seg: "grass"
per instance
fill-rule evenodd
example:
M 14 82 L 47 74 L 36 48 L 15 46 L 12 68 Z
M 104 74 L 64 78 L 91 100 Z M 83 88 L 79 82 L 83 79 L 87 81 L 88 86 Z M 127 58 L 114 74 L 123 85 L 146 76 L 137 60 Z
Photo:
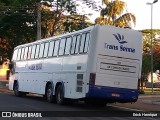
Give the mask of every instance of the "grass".
M 152 88 L 144 88 L 142 92 L 140 92 L 140 94 L 149 95 L 160 95 L 160 88 L 153 88 L 153 94 L 152 92 Z

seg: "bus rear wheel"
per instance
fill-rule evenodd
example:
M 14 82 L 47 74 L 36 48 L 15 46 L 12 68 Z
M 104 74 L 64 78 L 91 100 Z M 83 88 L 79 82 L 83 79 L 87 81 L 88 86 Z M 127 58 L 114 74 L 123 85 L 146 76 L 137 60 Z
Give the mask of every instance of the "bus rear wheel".
M 53 90 L 51 83 L 50 86 L 49 84 L 46 91 L 46 95 L 45 96 L 48 102 L 52 103 L 54 101 Z
M 19 86 L 17 82 L 14 84 L 14 95 L 18 97 L 21 97 L 22 95 L 22 94 L 19 90 Z
M 56 94 L 56 100 L 57 104 L 61 105 L 65 104 L 64 91 L 62 85 L 60 85 L 57 87 Z

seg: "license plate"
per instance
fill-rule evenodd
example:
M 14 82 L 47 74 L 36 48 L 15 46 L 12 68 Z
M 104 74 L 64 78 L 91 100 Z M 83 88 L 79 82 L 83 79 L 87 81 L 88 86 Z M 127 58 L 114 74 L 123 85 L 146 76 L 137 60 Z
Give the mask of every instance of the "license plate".
M 112 93 L 112 96 L 115 97 L 120 97 L 120 94 Z

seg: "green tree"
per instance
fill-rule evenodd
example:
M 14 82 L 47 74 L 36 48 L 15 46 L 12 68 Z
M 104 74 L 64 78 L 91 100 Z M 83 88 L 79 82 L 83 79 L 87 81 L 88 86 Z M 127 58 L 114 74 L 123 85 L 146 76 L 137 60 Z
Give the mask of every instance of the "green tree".
M 82 29 L 90 26 L 94 24 L 85 20 L 89 20 L 89 18 L 87 16 L 83 15 L 73 14 L 75 15 L 70 15 L 66 16 L 66 19 L 63 25 L 64 25 L 65 29 L 66 32 L 70 32 L 80 30 Z
M 65 33 L 66 32 L 70 32 L 82 29 L 91 25 L 93 24 L 84 20 L 88 20 L 88 17 L 86 16 L 77 14 L 76 7 L 77 3 L 73 0 L 66 0 L 66 1 L 64 4 L 62 0 L 62 3 L 56 0 L 54 0 L 54 5 L 53 5 L 49 2 L 48 1 L 44 2 L 43 3 L 41 7 L 42 17 L 42 37 L 48 37 L 56 35 Z M 85 4 L 89 3 L 87 2 L 89 1 L 85 1 Z
M 6 57 L 10 59 L 11 59 L 13 50 L 17 45 L 29 42 L 34 41 L 36 36 L 36 25 L 34 13 L 34 9 L 35 1 L 33 3 L 33 0 L 0 0 L 0 35 L 1 41 L 0 45 L 3 46 L 7 46 L 4 48 L 5 47 L 0 47 L 0 56 Z
M 40 0 L 0 0 L 0 30 L 1 46 L 7 46 L 7 48 L 1 47 L 0 48 L 0 56 L 6 57 L 11 59 L 13 50 L 18 45 L 34 41 L 36 40 L 36 21 L 37 15 L 36 8 L 37 2 L 40 2 Z M 68 11 L 69 11 L 71 15 L 72 9 L 70 8 L 74 7 L 72 2 L 69 2 L 72 0 L 67 0 L 63 1 L 59 0 L 54 0 L 54 5 L 53 3 L 52 8 L 54 10 L 47 11 L 47 9 L 43 9 L 43 5 L 44 6 L 50 5 L 42 2 L 42 8 L 41 6 L 42 14 L 42 32 L 43 38 L 48 37 L 48 33 L 51 37 L 52 36 L 57 34 L 56 31 L 61 30 L 63 23 L 63 19 L 61 18 L 64 18 L 63 12 Z M 3 39 L 3 41 L 5 40 L 7 42 L 2 42 Z
M 46 2 L 43 2 L 42 9 L 42 21 L 46 20 L 46 22 L 43 22 L 44 28 L 45 33 L 49 34 L 46 36 L 51 36 L 58 35 L 60 31 L 63 31 L 64 29 L 63 22 L 64 22 L 66 18 L 66 17 L 65 13 L 66 14 L 70 15 L 76 13 L 76 9 L 75 2 L 72 0 L 53 0 L 50 2 L 46 0 Z
M 51 36 L 60 34 L 66 32 L 70 32 L 76 30 L 82 29 L 81 24 L 82 26 L 82 22 L 81 15 L 76 15 L 76 1 L 74 0 L 43 0 L 43 2 L 40 0 L 0 0 L 0 56 L 3 56 L 8 58 L 11 59 L 13 50 L 18 45 L 34 41 L 36 40 L 37 28 L 36 17 L 37 19 L 37 7 L 36 7 L 38 2 L 41 2 L 42 24 L 41 23 L 42 33 L 42 38 L 50 37 Z M 90 26 L 91 24 L 92 23 L 86 22 L 85 21 L 85 26 Z M 86 16 L 85 19 L 89 19 Z
M 147 80 L 148 78 L 148 76 L 151 70 L 151 30 L 149 29 L 145 29 L 147 30 L 143 30 L 141 31 L 143 36 L 143 52 L 142 67 L 141 83 L 141 84 L 149 80 Z M 157 35 L 158 36 L 160 36 L 160 30 L 158 29 L 154 29 L 153 31 L 152 29 L 153 43 L 153 67 L 154 73 L 156 70 L 160 70 L 160 38 L 158 37 L 157 39 Z M 143 88 L 140 89 L 143 91 Z
M 149 54 L 143 54 L 142 59 L 142 68 L 141 72 L 142 70 L 141 75 L 140 83 L 139 88 L 141 85 L 140 91 L 143 92 L 143 86 L 146 81 L 148 81 L 147 78 L 148 80 L 148 76 L 150 72 L 151 68 L 150 63 L 151 63 L 150 59 L 151 61 L 150 56 Z
M 98 24 L 104 24 L 117 26 L 122 27 L 128 26 L 126 27 L 132 27 L 132 24 L 134 24 L 135 26 L 136 22 L 136 18 L 134 14 L 126 12 L 127 13 L 123 14 L 126 7 L 126 3 L 122 1 L 116 0 L 103 0 L 103 1 L 106 6 L 106 7 L 101 10 L 101 16 L 94 21 Z
M 159 67 L 160 59 L 160 36 L 159 38 L 160 34 L 160 30 L 158 29 L 154 29 L 153 31 L 152 29 L 152 34 L 153 38 L 152 36 L 153 42 L 153 46 L 152 44 L 153 49 L 153 53 L 154 67 L 153 65 L 154 71 L 159 70 L 160 70 L 160 65 Z M 145 29 L 147 30 L 142 30 L 143 38 L 143 55 L 148 55 L 146 56 L 150 55 L 151 43 L 151 30 L 149 29 Z

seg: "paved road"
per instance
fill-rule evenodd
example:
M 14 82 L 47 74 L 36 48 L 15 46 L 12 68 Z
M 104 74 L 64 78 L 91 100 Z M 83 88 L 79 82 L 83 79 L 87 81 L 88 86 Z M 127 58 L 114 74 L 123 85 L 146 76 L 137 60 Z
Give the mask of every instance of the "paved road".
M 26 97 L 16 97 L 12 94 L 14 93 L 1 92 L 0 95 L 0 109 L 1 113 L 5 111 L 9 111 L 21 113 L 22 115 L 22 113 L 35 112 L 42 113 L 42 116 L 46 114 L 48 114 L 48 116 L 52 116 L 53 117 L 48 117 L 36 118 L 36 120 L 75 120 L 75 119 L 76 118 L 76 120 L 107 120 L 107 119 L 112 120 L 129 120 L 127 119 L 133 120 L 137 120 L 137 117 L 131 117 L 129 118 L 124 116 L 131 116 L 134 114 L 142 114 L 142 112 L 136 111 L 132 111 L 128 109 L 121 108 L 110 106 L 102 107 L 98 107 L 88 106 L 81 102 L 71 105 L 62 106 L 52 103 L 48 103 L 40 96 L 30 95 Z M 158 117 L 153 117 L 155 118 L 149 117 L 138 117 L 138 119 L 143 120 L 152 120 L 156 119 L 158 120 Z M 77 113 L 79 117 L 72 117 L 70 116 L 76 116 Z M 7 119 L 5 118 L 0 118 L 0 120 Z M 14 119 L 17 120 L 17 118 L 11 118 L 14 120 Z M 64 117 L 59 117 L 62 115 Z M 48 111 L 49 112 L 44 112 L 44 111 Z M 69 117 L 65 117 L 68 115 Z M 84 117 L 80 117 L 81 115 Z M 101 117 L 104 116 L 106 117 Z
M 27 97 L 16 97 L 11 93 L 2 93 L 1 91 L 0 96 L 0 111 L 6 111 L 10 110 L 11 111 L 85 111 L 83 110 L 88 111 L 93 110 L 100 111 L 98 110 L 108 111 L 119 110 L 123 110 L 124 112 L 124 109 L 119 108 L 115 108 L 111 106 L 103 107 L 89 106 L 83 103 L 84 102 L 79 102 L 72 105 L 63 105 L 63 106 L 55 104 L 56 103 L 49 103 L 40 96 L 36 95 L 30 95 L 32 94 L 25 96 Z
M 119 106 L 133 109 L 145 111 L 159 111 L 160 113 L 160 95 L 140 95 L 137 102 L 133 103 L 134 104 L 126 103 L 120 103 L 112 104 L 115 106 Z

